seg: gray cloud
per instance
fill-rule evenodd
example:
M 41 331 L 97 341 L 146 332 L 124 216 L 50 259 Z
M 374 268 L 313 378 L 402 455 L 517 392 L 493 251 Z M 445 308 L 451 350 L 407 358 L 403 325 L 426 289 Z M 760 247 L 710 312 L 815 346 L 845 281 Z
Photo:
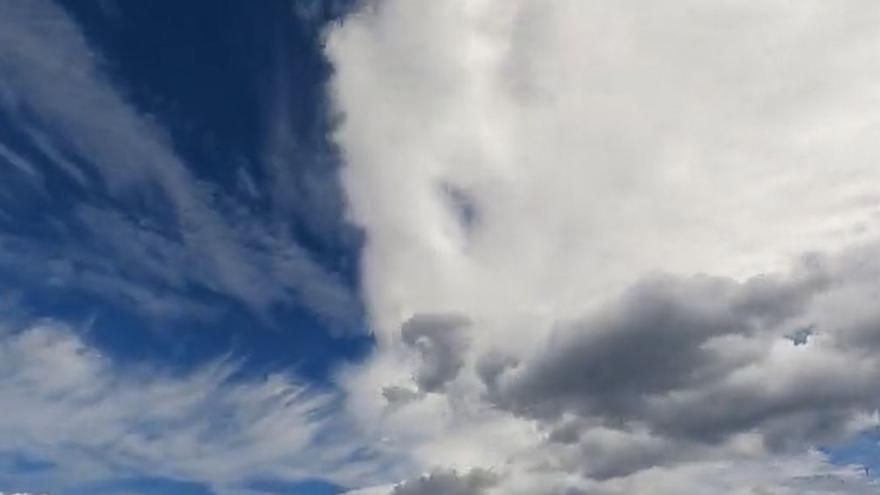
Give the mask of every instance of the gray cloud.
M 466 474 L 460 474 L 455 471 L 438 471 L 398 485 L 392 490 L 391 495 L 482 495 L 497 482 L 497 476 L 493 473 L 478 469 L 474 469 Z
M 741 281 L 726 277 L 651 275 L 581 319 L 559 324 L 536 347 L 517 353 L 507 348 L 484 348 L 476 361 L 472 361 L 468 332 L 480 329 L 463 318 L 446 315 L 421 315 L 410 318 L 401 328 L 401 343 L 420 354 L 413 366 L 417 388 L 385 387 L 383 393 L 392 410 L 415 411 L 425 407 L 424 392 L 436 392 L 435 399 L 463 416 L 484 409 L 522 419 L 536 427 L 540 434 L 511 460 L 545 484 L 502 476 L 490 493 L 643 493 L 651 478 L 642 474 L 661 472 L 668 492 L 711 485 L 698 474 L 719 464 L 738 477 L 761 459 L 791 459 L 815 446 L 838 443 L 876 424 L 875 412 L 880 404 L 880 363 L 876 335 L 880 326 L 880 312 L 871 309 L 870 296 L 880 290 L 880 261 L 873 256 L 876 246 L 861 246 L 831 256 L 812 254 L 801 257 L 788 273 L 760 275 Z M 793 479 L 825 468 L 821 460 L 812 467 L 773 478 L 754 487 L 774 493 L 793 493 L 790 483 L 821 491 L 824 480 Z M 831 473 L 844 493 L 859 493 L 868 483 Z M 741 477 L 718 485 L 717 493 L 749 486 Z
M 521 361 L 491 366 L 498 358 L 483 358 L 490 373 L 483 373 L 489 399 L 498 406 L 551 427 L 551 439 L 561 444 L 577 444 L 582 451 L 600 452 L 584 471 L 597 477 L 625 475 L 643 468 L 679 460 L 682 452 L 720 444 L 737 434 L 758 433 L 766 449 L 782 450 L 841 440 L 859 419 L 877 409 L 880 392 L 880 362 L 876 357 L 876 346 L 865 347 L 865 335 L 880 331 L 880 319 L 860 319 L 846 332 L 847 314 L 841 296 L 858 289 L 865 290 L 878 263 L 867 264 L 857 251 L 853 251 L 821 262 L 813 257 L 787 277 L 760 276 L 741 283 L 726 278 L 657 276 L 641 282 L 610 306 L 585 319 L 558 327 L 543 347 Z M 580 438 L 581 433 L 599 426 L 629 433 L 643 428 L 649 441 L 629 449 L 618 438 L 613 445 Z M 792 331 L 806 327 L 815 328 L 815 335 L 799 343 L 789 339 Z
M 455 315 L 416 315 L 405 322 L 401 329 L 401 338 L 404 344 L 418 351 L 421 359 L 416 372 L 415 380 L 420 390 L 427 392 L 441 390 L 449 381 L 454 380 L 464 365 L 464 353 L 469 345 L 463 329 L 468 325 L 468 320 Z

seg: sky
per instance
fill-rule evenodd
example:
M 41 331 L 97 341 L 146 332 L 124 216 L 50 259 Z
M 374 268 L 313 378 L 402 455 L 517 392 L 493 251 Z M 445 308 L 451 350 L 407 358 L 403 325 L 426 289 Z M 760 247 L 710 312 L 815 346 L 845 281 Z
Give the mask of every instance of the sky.
M 880 156 L 880 14 L 869 0 L 603 2 L 598 0 L 188 0 L 0 0 L 0 495 L 718 495 L 870 494 L 880 490 L 880 172 L 875 165 Z

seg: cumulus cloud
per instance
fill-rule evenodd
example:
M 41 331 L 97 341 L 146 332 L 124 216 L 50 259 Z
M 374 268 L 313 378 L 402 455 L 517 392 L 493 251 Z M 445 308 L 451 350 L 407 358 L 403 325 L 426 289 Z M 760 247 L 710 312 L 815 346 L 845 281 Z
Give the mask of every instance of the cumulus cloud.
M 485 379 L 489 400 L 548 429 L 554 457 L 594 478 L 618 477 L 660 465 L 674 464 L 713 455 L 712 450 L 737 451 L 737 443 L 747 439 L 753 452 L 797 453 L 815 445 L 836 443 L 854 433 L 877 424 L 880 371 L 876 347 L 866 346 L 861 333 L 846 330 L 849 308 L 836 306 L 843 294 L 876 292 L 876 261 L 849 253 L 817 266 L 814 259 L 809 269 L 787 279 L 764 276 L 739 283 L 726 279 L 664 277 L 643 282 L 593 317 L 559 326 L 543 346 L 520 361 L 510 363 Z M 786 337 L 788 332 L 807 326 L 815 333 L 800 344 Z M 879 329 L 880 320 L 860 322 L 859 328 Z
M 335 64 L 334 92 L 343 121 L 336 135 L 348 161 L 343 175 L 353 218 L 370 232 L 365 254 L 367 285 L 381 335 L 392 335 L 406 318 L 416 312 L 451 312 L 496 318 L 499 313 L 577 317 L 592 302 L 629 285 L 648 271 L 742 277 L 783 267 L 791 255 L 843 245 L 872 236 L 876 174 L 871 166 L 877 151 L 870 136 L 874 72 L 860 48 L 872 44 L 874 19 L 861 2 L 847 5 L 728 2 L 721 7 L 686 1 L 660 6 L 558 0 L 537 5 L 530 2 L 446 2 L 425 8 L 387 0 L 346 19 L 328 38 L 328 53 Z M 448 202 L 448 187 L 463 191 L 480 222 L 476 228 L 462 228 L 459 211 Z
M 367 3 L 328 33 L 327 52 L 334 65 L 333 95 L 342 120 L 336 134 L 347 164 L 342 173 L 352 218 L 366 230 L 363 289 L 379 348 L 366 364 L 345 374 L 352 414 L 386 440 L 382 448 L 406 458 L 422 472 L 441 465 L 459 469 L 504 467 L 493 493 L 765 493 L 819 492 L 866 493 L 876 484 L 830 463 L 812 449 L 877 425 L 877 313 L 869 299 L 876 293 L 878 212 L 875 130 L 878 71 L 872 61 L 880 20 L 868 3 L 679 1 L 652 5 L 571 0 L 414 2 L 387 0 Z M 404 337 L 411 322 L 432 313 L 465 317 L 466 349 L 424 339 L 422 357 L 445 358 L 453 370 L 431 394 L 415 394 L 426 368 Z M 429 377 L 447 368 L 431 362 Z
M 708 441 L 730 432 L 750 430 L 769 417 L 788 425 L 796 418 L 830 428 L 833 416 L 851 407 L 868 414 L 875 409 L 877 363 L 863 346 L 836 332 L 837 328 L 817 329 L 818 336 L 799 346 L 784 337 L 786 331 L 813 322 L 805 313 L 805 304 L 828 294 L 816 295 L 829 279 L 842 286 L 850 282 L 834 274 L 816 273 L 796 282 L 780 282 L 761 277 L 739 284 L 730 280 L 699 277 L 692 279 L 661 278 L 647 281 L 627 292 L 620 302 L 583 321 L 563 325 L 533 357 L 492 379 L 488 387 L 497 402 L 536 417 L 558 417 L 568 412 L 605 418 L 609 422 L 646 421 L 655 431 Z M 863 401 L 860 406 L 850 405 L 852 401 Z

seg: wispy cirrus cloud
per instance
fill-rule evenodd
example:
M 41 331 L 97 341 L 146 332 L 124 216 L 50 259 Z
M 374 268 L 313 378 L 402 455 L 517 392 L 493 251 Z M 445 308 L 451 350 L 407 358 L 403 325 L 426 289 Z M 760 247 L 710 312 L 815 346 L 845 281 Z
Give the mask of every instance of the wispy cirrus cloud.
M 276 307 L 302 305 L 321 317 L 333 331 L 347 332 L 358 326 L 359 303 L 353 290 L 331 269 L 325 267 L 297 242 L 288 217 L 255 212 L 258 203 L 228 193 L 218 185 L 193 174 L 162 128 L 136 108 L 104 70 L 100 54 L 94 51 L 70 15 L 49 1 L 11 2 L 0 4 L 0 68 L 0 111 L 20 130 L 23 137 L 0 148 L 7 161 L 22 172 L 38 177 L 43 166 L 53 168 L 70 179 L 65 199 L 74 217 L 54 237 L 64 239 L 64 246 L 51 239 L 35 239 L 12 232 L 3 233 L 4 243 L 10 246 L 0 258 L 4 269 L 105 295 L 116 291 L 137 310 L 153 316 L 183 314 L 204 303 L 192 299 L 186 288 L 192 286 L 233 299 L 265 317 Z M 46 257 L 55 261 L 46 267 Z
M 349 486 L 380 478 L 385 466 L 338 412 L 339 394 L 331 389 L 315 389 L 287 374 L 271 374 L 262 379 L 244 379 L 234 376 L 240 371 L 233 360 L 219 360 L 182 375 L 154 366 L 115 362 L 79 338 L 66 324 L 53 320 L 36 320 L 10 327 L 5 322 L 0 337 L 0 432 L 4 452 L 12 452 L 40 468 L 0 472 L 6 483 L 60 493 L 95 484 L 141 477 L 163 478 L 200 483 L 219 493 L 248 493 L 252 484 L 269 480 L 288 483 L 318 478 Z

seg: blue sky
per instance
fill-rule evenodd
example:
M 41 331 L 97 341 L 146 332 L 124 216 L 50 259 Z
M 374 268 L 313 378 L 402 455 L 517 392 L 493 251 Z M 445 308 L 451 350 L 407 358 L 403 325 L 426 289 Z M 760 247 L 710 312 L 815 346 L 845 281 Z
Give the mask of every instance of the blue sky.
M 880 41 L 880 17 L 866 0 L 843 4 L 732 1 L 714 5 L 684 0 L 653 6 L 585 0 L 450 0 L 441 2 L 326 0 L 94 0 L 0 0 L 0 495 L 293 495 L 820 494 L 875 494 L 880 470 L 880 318 L 874 299 L 880 288 L 876 103 L 880 98 L 873 54 Z
M 358 293 L 358 254 L 364 235 L 342 218 L 343 196 L 335 178 L 340 156 L 326 136 L 332 121 L 323 89 L 331 69 L 322 54 L 319 36 L 325 24 L 339 19 L 349 6 L 344 2 L 107 2 L 3 2 L 4 76 L 0 121 L 4 171 L 0 194 L 0 279 L 10 328 L 37 317 L 63 320 L 78 341 L 123 367 L 151 366 L 175 377 L 219 360 L 235 364 L 228 380 L 262 380 L 272 372 L 293 373 L 321 388 L 335 364 L 360 360 L 372 346 Z M 213 493 L 204 483 L 166 479 L 145 471 L 52 493 Z M 0 472 L 0 487 L 11 489 L 52 489 L 53 462 L 26 457 L 12 449 Z M 329 485 L 272 481 L 253 480 L 254 491 L 282 493 L 336 493 Z M 33 486 L 15 480 L 27 475 L 41 479 Z
M 257 309 L 233 287 L 219 287 L 216 280 L 190 278 L 173 282 L 175 292 L 184 294 L 195 311 L 173 307 L 151 310 L 135 296 L 109 297 L 74 279 L 90 276 L 87 261 L 71 256 L 72 244 L 95 253 L 126 249 L 124 236 L 137 232 L 159 243 L 179 241 L 183 231 L 167 198 L 151 184 L 134 184 L 120 196 L 95 183 L 102 179 L 87 156 L 78 156 L 62 142 L 48 156 L 39 146 L 55 131 L 49 115 L 11 103 L 3 111 L 4 145 L 8 154 L 42 166 L 61 155 L 75 174 L 48 167 L 37 179 L 25 173 L 13 175 L 4 190 L 3 237 L 19 250 L 42 249 L 40 255 L 66 267 L 23 267 L 20 259 L 8 255 L 1 268 L 8 287 L 29 311 L 88 323 L 88 338 L 107 352 L 129 359 L 161 360 L 183 368 L 230 351 L 253 359 L 255 366 L 295 366 L 319 379 L 335 359 L 355 359 L 369 347 L 357 293 L 357 260 L 362 234 L 341 219 L 342 197 L 333 175 L 340 162 L 327 138 L 328 115 L 323 88 L 330 70 L 320 51 L 318 35 L 323 24 L 341 16 L 346 6 L 320 2 L 293 7 L 287 2 L 263 2 L 249 7 L 237 2 L 138 3 L 72 2 L 61 5 L 82 35 L 82 45 L 94 58 L 96 74 L 117 94 L 128 113 L 150 129 L 186 175 L 187 187 L 198 188 L 225 213 L 256 217 L 315 263 L 314 269 L 325 272 L 343 307 L 331 309 L 334 315 L 345 313 L 342 321 L 331 321 L 302 297 L 283 297 Z M 100 274 L 134 286 L 151 283 L 149 267 L 123 266 L 128 261 L 108 256 Z M 159 280 L 144 297 L 168 298 L 168 280 Z M 168 253 L 173 256 L 205 257 L 200 241 L 194 241 L 189 253 Z M 120 230 L 105 237 L 93 227 L 107 221 Z M 290 167 L 283 177 L 268 181 L 279 161 Z M 67 89 L 72 92 L 100 90 L 86 81 Z M 45 91 L 65 91 L 63 80 Z M 95 150 L 115 161 L 115 150 Z M 249 190 L 274 183 L 277 190 Z M 313 329 L 291 333 L 290 327 Z M 136 231 L 138 225 L 148 225 L 150 230 Z M 130 329 L 121 335 L 120 324 Z

